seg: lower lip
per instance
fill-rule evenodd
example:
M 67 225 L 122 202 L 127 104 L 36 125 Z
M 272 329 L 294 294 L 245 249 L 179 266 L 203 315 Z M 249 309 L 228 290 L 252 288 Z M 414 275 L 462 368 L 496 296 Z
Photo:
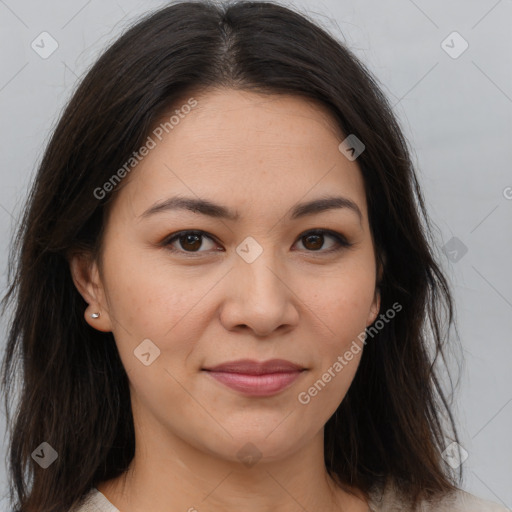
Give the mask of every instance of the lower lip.
M 225 385 L 237 391 L 249 396 L 270 396 L 276 394 L 289 386 L 301 375 L 302 371 L 297 371 L 282 373 L 278 373 L 258 375 L 254 375 L 226 372 L 207 371 L 213 378 Z

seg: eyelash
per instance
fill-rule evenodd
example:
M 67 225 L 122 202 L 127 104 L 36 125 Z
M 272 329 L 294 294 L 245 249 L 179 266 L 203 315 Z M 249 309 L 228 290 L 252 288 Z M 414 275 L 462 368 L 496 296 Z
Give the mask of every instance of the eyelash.
M 338 246 L 332 249 L 321 251 L 323 250 L 306 250 L 306 252 L 313 253 L 330 254 L 335 253 L 352 246 L 353 244 L 348 242 L 344 236 L 334 231 L 325 229 L 313 229 L 302 234 L 297 240 L 301 240 L 301 239 L 311 235 L 327 235 L 335 239 L 338 245 Z M 180 238 L 190 234 L 208 238 L 213 242 L 217 243 L 213 237 L 208 235 L 206 232 L 199 230 L 188 230 L 175 233 L 164 239 L 160 244 L 173 253 L 180 253 L 190 255 L 189 257 L 195 257 L 203 252 L 209 252 L 207 251 L 190 251 L 180 250 L 172 247 L 171 244 Z

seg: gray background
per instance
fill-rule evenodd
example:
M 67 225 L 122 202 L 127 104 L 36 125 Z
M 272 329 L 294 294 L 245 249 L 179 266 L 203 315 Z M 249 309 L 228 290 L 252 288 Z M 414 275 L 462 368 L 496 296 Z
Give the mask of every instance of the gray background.
M 455 401 L 455 411 L 460 426 L 461 444 L 469 455 L 464 464 L 466 475 L 464 489 L 512 508 L 512 376 L 509 368 L 512 360 L 512 270 L 512 175 L 511 171 L 512 93 L 512 30 L 512 0 L 461 1 L 391 0 L 385 1 L 305 0 L 285 3 L 312 15 L 331 33 L 348 44 L 376 76 L 393 106 L 411 146 L 438 241 L 439 256 L 453 286 L 465 361 Z M 161 6 L 164 2 L 76 0 L 66 1 L 0 0 L 0 49 L 2 60 L 0 72 L 1 137 L 0 168 L 0 263 L 2 270 L 2 290 L 6 281 L 6 255 L 15 220 L 21 216 L 22 202 L 52 129 L 77 80 L 97 58 L 103 48 L 140 14 Z M 44 60 L 30 46 L 43 30 L 49 32 L 60 46 L 51 56 Z M 441 45 L 451 32 L 457 31 L 470 46 L 458 58 L 452 58 Z M 6 444 L 0 445 L 0 493 L 5 491 L 6 479 L 4 463 Z M 446 41 L 453 53 L 463 47 L 453 36 Z M 0 349 L 5 345 L 5 322 L 3 318 Z M 4 432 L 5 414 L 2 409 L 0 432 Z

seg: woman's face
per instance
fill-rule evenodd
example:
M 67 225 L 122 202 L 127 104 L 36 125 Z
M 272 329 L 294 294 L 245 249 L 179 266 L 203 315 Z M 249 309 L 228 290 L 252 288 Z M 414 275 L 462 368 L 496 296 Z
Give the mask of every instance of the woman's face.
M 324 109 L 298 97 L 259 94 L 223 89 L 195 96 L 197 103 L 161 140 L 152 135 L 156 144 L 126 178 L 112 207 L 105 231 L 101 274 L 95 264 L 81 291 L 91 305 L 85 316 L 90 325 L 102 331 L 112 331 L 129 378 L 135 426 L 149 438 L 179 441 L 214 456 L 235 461 L 246 455 L 271 460 L 290 455 L 322 436 L 324 425 L 342 401 L 354 377 L 361 356 L 359 336 L 375 319 L 381 302 L 375 288 L 376 266 L 362 176 L 356 162 L 349 160 L 337 149 L 343 138 Z M 266 368 L 267 376 L 243 376 L 252 369 L 239 367 L 236 373 L 206 371 L 214 366 L 243 359 L 261 362 L 279 358 L 296 364 L 302 371 Z M 177 196 L 192 201 L 206 201 L 219 206 L 190 209 L 164 206 Z M 309 208 L 302 206 L 329 197 L 350 201 L 353 207 Z M 353 245 L 346 247 L 328 232 L 307 235 L 310 230 L 329 230 Z M 170 241 L 171 235 L 192 230 L 205 232 L 199 236 L 189 233 Z M 93 311 L 101 311 L 100 319 L 89 318 Z M 237 214 L 236 219 L 222 213 Z

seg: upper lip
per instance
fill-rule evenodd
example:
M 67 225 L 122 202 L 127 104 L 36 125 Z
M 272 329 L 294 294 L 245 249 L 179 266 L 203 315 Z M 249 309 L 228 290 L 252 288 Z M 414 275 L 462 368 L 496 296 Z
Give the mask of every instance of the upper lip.
M 305 369 L 303 366 L 283 359 L 274 359 L 260 362 L 258 361 L 247 359 L 243 359 L 224 363 L 211 367 L 202 368 L 205 370 L 211 371 L 258 375 L 274 373 L 283 373 L 301 371 Z

